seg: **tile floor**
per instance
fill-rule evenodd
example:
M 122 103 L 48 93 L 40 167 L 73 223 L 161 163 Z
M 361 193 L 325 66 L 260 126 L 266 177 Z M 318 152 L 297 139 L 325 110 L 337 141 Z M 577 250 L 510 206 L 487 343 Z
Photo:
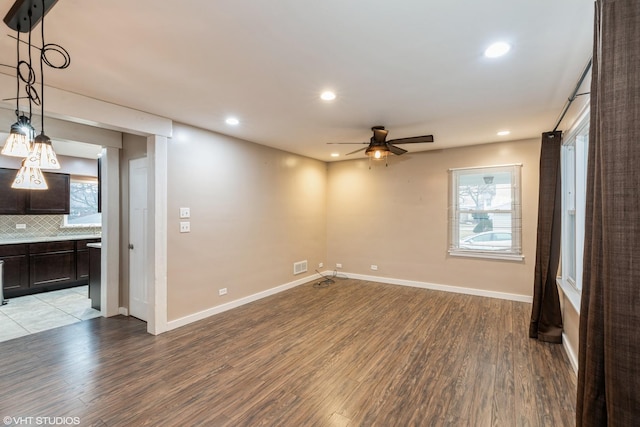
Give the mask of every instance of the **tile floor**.
M 88 285 L 73 288 L 14 298 L 9 299 L 8 305 L 0 306 L 0 342 L 78 322 L 101 316 L 100 312 L 92 308 L 88 296 Z

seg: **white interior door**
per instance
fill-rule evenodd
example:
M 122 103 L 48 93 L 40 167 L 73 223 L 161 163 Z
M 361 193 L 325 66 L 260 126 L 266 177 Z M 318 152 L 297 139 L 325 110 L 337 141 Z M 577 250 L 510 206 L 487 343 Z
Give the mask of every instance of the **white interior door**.
M 129 167 L 129 314 L 147 322 L 148 295 L 147 264 L 147 228 L 148 220 L 147 197 L 147 158 L 129 160 Z

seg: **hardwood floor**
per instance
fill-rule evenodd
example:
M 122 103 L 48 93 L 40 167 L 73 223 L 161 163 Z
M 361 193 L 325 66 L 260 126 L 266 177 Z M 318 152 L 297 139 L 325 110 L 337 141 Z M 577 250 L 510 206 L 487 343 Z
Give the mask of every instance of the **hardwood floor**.
M 100 318 L 0 343 L 0 417 L 79 417 L 80 425 L 111 426 L 163 425 L 250 426 L 570 426 L 574 425 L 576 379 L 561 346 L 538 342 L 527 338 L 530 304 L 353 280 L 340 280 L 329 287 L 319 289 L 307 284 L 156 337 L 146 334 L 146 324 L 130 317 Z

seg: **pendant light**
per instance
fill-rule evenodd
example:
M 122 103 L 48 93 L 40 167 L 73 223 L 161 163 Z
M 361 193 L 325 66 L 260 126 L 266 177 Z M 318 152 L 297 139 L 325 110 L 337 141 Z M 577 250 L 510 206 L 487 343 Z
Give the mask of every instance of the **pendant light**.
M 3 148 L 1 154 L 8 156 L 23 157 L 27 157 L 32 150 L 32 142 L 35 131 L 26 116 L 20 115 L 17 122 L 12 125 L 9 135 L 7 138 Z
M 40 169 L 32 167 L 26 166 L 26 159 L 22 161 L 22 166 L 18 172 L 11 188 L 18 189 L 41 190 L 47 190 L 48 186 Z
M 40 54 L 40 94 L 41 116 L 41 132 L 34 140 L 32 150 L 26 159 L 25 166 L 30 167 L 34 167 L 42 169 L 60 169 L 60 165 L 58 161 L 50 139 L 44 132 L 44 63 L 47 62 L 47 65 L 52 66 L 52 64 L 46 60 L 45 56 L 48 49 L 57 47 L 57 45 L 48 46 L 45 42 L 44 29 L 44 14 L 41 21 L 41 32 L 42 48 Z M 65 68 L 69 65 L 67 60 L 62 68 Z M 42 0 L 42 10 L 45 6 L 44 0 Z
M 3 148 L 1 154 L 8 156 L 22 157 L 26 157 L 32 149 L 32 144 L 35 131 L 30 123 L 30 118 L 20 114 L 19 106 L 20 94 L 20 80 L 22 77 L 20 73 L 20 32 L 18 28 L 16 40 L 17 52 L 16 81 L 16 110 L 17 122 L 12 125 L 10 132 L 6 140 Z M 28 78 L 36 78 L 30 70 Z

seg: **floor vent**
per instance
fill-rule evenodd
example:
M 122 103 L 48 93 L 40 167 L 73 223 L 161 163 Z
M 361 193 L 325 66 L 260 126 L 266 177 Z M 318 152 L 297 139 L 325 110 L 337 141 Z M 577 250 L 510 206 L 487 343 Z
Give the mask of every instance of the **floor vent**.
M 305 261 L 295 262 L 293 265 L 293 274 L 295 275 L 307 272 L 307 260 L 303 260 Z

